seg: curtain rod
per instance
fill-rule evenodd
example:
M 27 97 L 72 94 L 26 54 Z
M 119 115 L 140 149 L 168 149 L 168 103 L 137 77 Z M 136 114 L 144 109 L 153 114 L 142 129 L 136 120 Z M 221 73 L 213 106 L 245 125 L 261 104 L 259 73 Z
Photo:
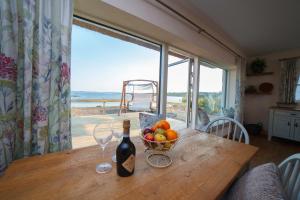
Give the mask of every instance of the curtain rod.
M 169 10 L 183 19 L 187 22 L 189 23 L 198 29 L 198 32 L 199 34 L 204 33 L 224 48 L 231 52 L 232 53 L 236 56 L 240 58 L 242 58 L 241 54 L 240 56 L 239 54 L 224 43 L 211 34 L 194 22 L 182 14 L 171 7 L 160 0 L 156 0 L 156 2 L 157 2 Z
M 297 57 L 284 58 L 278 60 L 280 61 L 284 61 L 288 60 L 299 59 L 300 57 L 300 56 L 295 56 Z

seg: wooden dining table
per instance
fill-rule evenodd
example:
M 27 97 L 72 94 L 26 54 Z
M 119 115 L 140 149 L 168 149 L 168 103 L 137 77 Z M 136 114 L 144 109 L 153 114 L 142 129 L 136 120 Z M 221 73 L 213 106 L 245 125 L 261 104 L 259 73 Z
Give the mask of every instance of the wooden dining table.
M 129 177 L 119 177 L 116 172 L 116 166 L 113 162 L 113 169 L 109 173 L 103 174 L 97 174 L 95 171 L 96 164 L 105 161 L 111 161 L 111 157 L 116 148 L 116 144 L 112 143 L 107 146 L 103 160 L 101 156 L 101 152 L 99 146 L 93 146 L 39 156 L 35 156 L 14 161 L 8 168 L 5 173 L 0 179 L 0 200 L 10 199 L 14 200 L 21 199 L 35 199 L 40 200 L 49 199 L 53 200 L 58 199 L 77 199 L 81 200 L 88 199 L 102 199 L 106 200 L 115 199 L 135 199 L 139 200 L 148 199 L 219 199 L 228 189 L 233 182 L 247 167 L 250 161 L 259 148 L 253 146 L 229 140 L 209 134 L 203 133 L 190 129 L 184 129 L 179 131 L 181 136 L 179 141 L 170 153 L 173 155 L 173 162 L 168 168 L 156 168 L 149 166 L 145 160 L 144 146 L 140 138 L 132 138 L 136 148 L 135 173 Z

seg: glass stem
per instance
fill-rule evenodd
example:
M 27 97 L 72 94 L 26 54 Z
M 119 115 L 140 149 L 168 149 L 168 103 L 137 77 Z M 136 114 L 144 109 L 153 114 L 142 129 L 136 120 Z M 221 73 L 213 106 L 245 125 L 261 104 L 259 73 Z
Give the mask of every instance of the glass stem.
M 104 153 L 105 147 L 102 147 L 102 160 L 104 160 Z

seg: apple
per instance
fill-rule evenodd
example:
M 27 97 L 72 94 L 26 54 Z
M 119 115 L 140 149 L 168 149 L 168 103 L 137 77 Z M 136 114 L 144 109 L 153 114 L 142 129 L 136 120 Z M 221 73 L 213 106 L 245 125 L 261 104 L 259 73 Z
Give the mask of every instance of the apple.
M 154 139 L 156 140 L 154 141 L 161 142 L 165 142 L 166 141 L 166 137 L 164 135 L 160 134 L 155 134 Z
M 155 132 L 156 128 L 154 125 L 153 127 L 151 127 L 152 132 Z
M 148 133 L 144 135 L 144 138 L 149 141 L 154 141 L 154 137 L 152 133 Z
M 155 134 L 160 134 L 165 136 L 166 135 L 166 131 L 164 129 L 158 128 L 157 130 L 156 128 Z
M 148 133 L 153 133 L 152 129 L 150 128 L 146 128 L 143 130 L 143 134 L 146 135 Z

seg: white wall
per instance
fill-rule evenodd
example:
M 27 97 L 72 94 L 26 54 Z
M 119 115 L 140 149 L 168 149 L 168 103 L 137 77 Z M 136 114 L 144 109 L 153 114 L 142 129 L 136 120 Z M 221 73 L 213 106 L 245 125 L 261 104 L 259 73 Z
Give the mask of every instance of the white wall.
M 247 77 L 246 85 L 254 85 L 258 86 L 259 84 L 264 82 L 268 82 L 273 83 L 274 87 L 272 95 L 245 95 L 245 123 L 255 123 L 262 122 L 265 130 L 267 131 L 268 127 L 268 119 L 269 109 L 271 106 L 275 106 L 279 99 L 280 64 L 279 59 L 300 56 L 300 50 L 295 50 L 291 51 L 279 52 L 258 57 L 266 59 L 267 68 L 264 70 L 267 72 L 274 72 L 274 75 L 263 76 Z M 250 62 L 257 57 L 249 59 Z

